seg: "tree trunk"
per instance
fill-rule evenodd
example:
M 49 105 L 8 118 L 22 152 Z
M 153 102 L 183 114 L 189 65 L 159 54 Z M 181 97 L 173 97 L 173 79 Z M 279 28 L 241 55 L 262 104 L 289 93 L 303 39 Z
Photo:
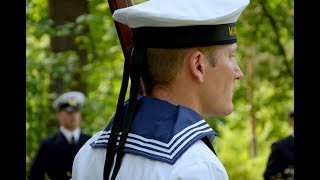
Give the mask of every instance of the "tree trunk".
M 62 25 L 68 22 L 75 22 L 76 18 L 84 14 L 88 14 L 88 5 L 86 0 L 48 0 L 48 10 L 49 18 L 53 20 L 55 26 Z M 79 56 L 79 60 L 78 64 L 80 68 L 87 64 L 87 50 L 79 49 L 77 44 L 75 43 L 75 39 L 77 35 L 71 33 L 70 35 L 59 37 L 51 35 L 50 40 L 50 47 L 52 52 L 56 53 L 65 51 L 72 50 L 76 51 L 78 56 Z M 80 72 L 76 72 L 72 74 L 73 81 L 76 83 L 65 84 L 62 77 L 51 77 L 50 91 L 53 92 L 62 93 L 66 89 L 74 89 L 86 93 L 86 84 L 82 78 Z M 88 33 L 88 28 L 86 28 L 79 34 L 82 35 Z
M 248 115 L 250 134 L 250 157 L 252 158 L 256 156 L 257 155 L 256 141 L 255 129 L 256 127 L 255 108 L 253 100 L 254 84 L 253 77 L 254 79 L 254 65 L 252 56 L 249 56 L 247 63 L 247 73 L 248 79 L 247 98 L 249 106 L 249 117 Z

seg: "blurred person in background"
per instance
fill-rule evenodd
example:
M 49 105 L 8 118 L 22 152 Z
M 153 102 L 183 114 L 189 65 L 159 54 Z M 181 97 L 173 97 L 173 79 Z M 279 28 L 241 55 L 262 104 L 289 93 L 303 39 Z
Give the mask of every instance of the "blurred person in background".
M 271 145 L 271 150 L 264 174 L 264 179 L 267 180 L 293 180 L 294 178 L 294 109 L 291 109 L 288 113 L 288 120 L 289 126 L 293 129 L 292 133 L 288 136 L 275 142 Z
M 52 180 L 70 180 L 72 175 L 72 166 L 73 160 L 75 156 L 78 151 L 82 146 L 91 136 L 82 132 L 80 126 L 82 119 L 81 108 L 85 101 L 85 96 L 83 93 L 76 91 L 71 91 L 65 93 L 61 95 L 54 101 L 53 106 L 56 112 L 56 116 L 59 124 L 59 128 L 57 133 L 48 135 L 48 136 L 42 139 L 35 156 L 32 161 L 30 169 L 29 180 L 43 180 L 47 177 Z

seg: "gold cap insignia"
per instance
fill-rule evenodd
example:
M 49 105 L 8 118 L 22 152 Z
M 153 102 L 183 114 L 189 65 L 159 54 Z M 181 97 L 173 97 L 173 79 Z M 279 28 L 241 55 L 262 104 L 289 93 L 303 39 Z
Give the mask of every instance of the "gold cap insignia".
M 69 105 L 72 106 L 76 106 L 77 105 L 77 101 L 75 97 L 71 97 L 68 102 Z

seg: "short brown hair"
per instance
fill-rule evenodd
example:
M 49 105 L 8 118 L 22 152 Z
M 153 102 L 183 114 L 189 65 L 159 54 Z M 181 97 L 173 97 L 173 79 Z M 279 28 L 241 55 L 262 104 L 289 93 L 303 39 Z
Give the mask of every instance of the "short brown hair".
M 211 64 L 214 66 L 216 61 L 212 52 L 213 49 L 211 45 L 210 47 L 182 48 L 170 48 L 172 49 L 164 48 L 149 48 L 147 53 L 147 57 L 144 62 L 143 69 L 142 78 L 145 89 L 144 89 L 146 94 L 149 95 L 155 86 L 162 86 L 166 87 L 172 84 L 177 74 L 183 65 L 183 61 L 186 54 L 192 49 L 196 49 L 202 52 L 206 56 L 207 56 Z

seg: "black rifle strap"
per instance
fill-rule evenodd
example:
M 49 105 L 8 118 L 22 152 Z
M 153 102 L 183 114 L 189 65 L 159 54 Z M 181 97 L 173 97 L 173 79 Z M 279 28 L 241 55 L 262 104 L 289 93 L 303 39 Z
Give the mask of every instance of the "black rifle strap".
M 111 180 L 115 180 L 121 165 L 123 156 L 124 156 L 124 148 L 129 131 L 134 118 L 135 112 L 136 109 L 138 105 L 137 98 L 140 82 L 142 61 L 146 57 L 147 49 L 145 48 L 138 47 L 134 47 L 132 58 L 131 73 L 131 83 L 130 94 L 129 105 L 125 119 L 124 125 L 119 144 L 117 152 L 115 167 L 112 174 Z
M 208 137 L 206 136 L 202 138 L 202 141 L 210 148 L 213 153 L 217 156 L 217 155 L 211 143 L 210 142 Z
M 130 67 L 131 53 L 133 46 L 134 45 L 130 45 L 128 49 L 128 51 L 125 57 L 123 76 L 120 92 L 118 99 L 117 107 L 109 139 L 107 146 L 106 157 L 105 159 L 104 170 L 103 174 L 104 180 L 109 180 L 109 179 L 114 161 L 114 157 L 116 154 L 116 145 L 118 141 L 119 133 L 121 131 L 121 127 L 124 111 L 124 103 L 128 85 L 130 73 Z

